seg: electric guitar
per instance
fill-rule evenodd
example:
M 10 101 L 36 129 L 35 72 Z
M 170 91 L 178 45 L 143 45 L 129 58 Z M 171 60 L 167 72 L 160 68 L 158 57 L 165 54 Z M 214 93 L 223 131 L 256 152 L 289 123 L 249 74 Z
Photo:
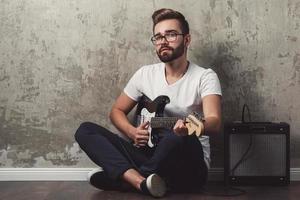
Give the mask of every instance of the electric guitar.
M 158 137 L 155 134 L 155 130 L 162 128 L 167 128 L 172 129 L 177 121 L 177 120 L 182 119 L 185 123 L 188 130 L 188 135 L 196 134 L 199 137 L 203 133 L 204 129 L 203 123 L 204 119 L 199 117 L 196 113 L 190 114 L 186 118 L 174 117 L 164 117 L 163 114 L 166 104 L 170 103 L 169 96 L 161 95 L 154 99 L 153 101 L 146 96 L 142 97 L 138 104 L 136 112 L 137 119 L 136 120 L 138 125 L 139 125 L 149 120 L 149 125 L 148 129 L 149 135 L 149 139 L 147 143 L 149 147 L 153 147 L 157 145 L 158 141 Z

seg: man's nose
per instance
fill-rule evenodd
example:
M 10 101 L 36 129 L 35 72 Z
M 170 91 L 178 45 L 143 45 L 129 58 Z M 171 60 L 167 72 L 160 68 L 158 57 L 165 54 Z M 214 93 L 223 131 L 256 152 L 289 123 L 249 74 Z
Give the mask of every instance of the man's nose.
M 162 38 L 160 44 L 168 44 L 169 43 L 165 36 L 163 37 Z

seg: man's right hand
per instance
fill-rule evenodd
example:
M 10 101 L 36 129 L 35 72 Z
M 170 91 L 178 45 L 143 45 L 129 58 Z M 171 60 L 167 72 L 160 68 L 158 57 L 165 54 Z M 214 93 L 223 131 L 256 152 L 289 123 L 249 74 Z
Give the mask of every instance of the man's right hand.
M 134 141 L 134 145 L 138 147 L 146 146 L 147 143 L 149 138 L 149 134 L 148 129 L 149 125 L 149 121 L 143 123 L 139 126 L 135 128 L 137 129 L 135 129 L 133 134 L 132 135 L 132 140 Z

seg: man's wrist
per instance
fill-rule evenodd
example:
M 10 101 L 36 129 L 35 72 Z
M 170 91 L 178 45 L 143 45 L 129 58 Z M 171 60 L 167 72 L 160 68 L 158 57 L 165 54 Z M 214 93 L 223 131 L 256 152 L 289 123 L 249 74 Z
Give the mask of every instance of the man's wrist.
M 129 138 L 134 139 L 135 134 L 136 130 L 136 127 L 135 127 L 131 125 L 129 125 L 127 129 L 127 133 L 126 133 Z

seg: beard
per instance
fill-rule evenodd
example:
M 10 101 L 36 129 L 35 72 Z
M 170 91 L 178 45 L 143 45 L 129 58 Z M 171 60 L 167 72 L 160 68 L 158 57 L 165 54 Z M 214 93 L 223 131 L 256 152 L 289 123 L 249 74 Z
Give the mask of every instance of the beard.
M 182 42 L 178 47 L 174 49 L 174 48 L 167 46 L 163 46 L 157 51 L 156 52 L 158 56 L 161 61 L 161 62 L 165 63 L 170 62 L 178 58 L 184 54 L 184 42 Z M 162 49 L 167 49 L 171 51 L 171 53 L 167 52 L 163 52 Z

